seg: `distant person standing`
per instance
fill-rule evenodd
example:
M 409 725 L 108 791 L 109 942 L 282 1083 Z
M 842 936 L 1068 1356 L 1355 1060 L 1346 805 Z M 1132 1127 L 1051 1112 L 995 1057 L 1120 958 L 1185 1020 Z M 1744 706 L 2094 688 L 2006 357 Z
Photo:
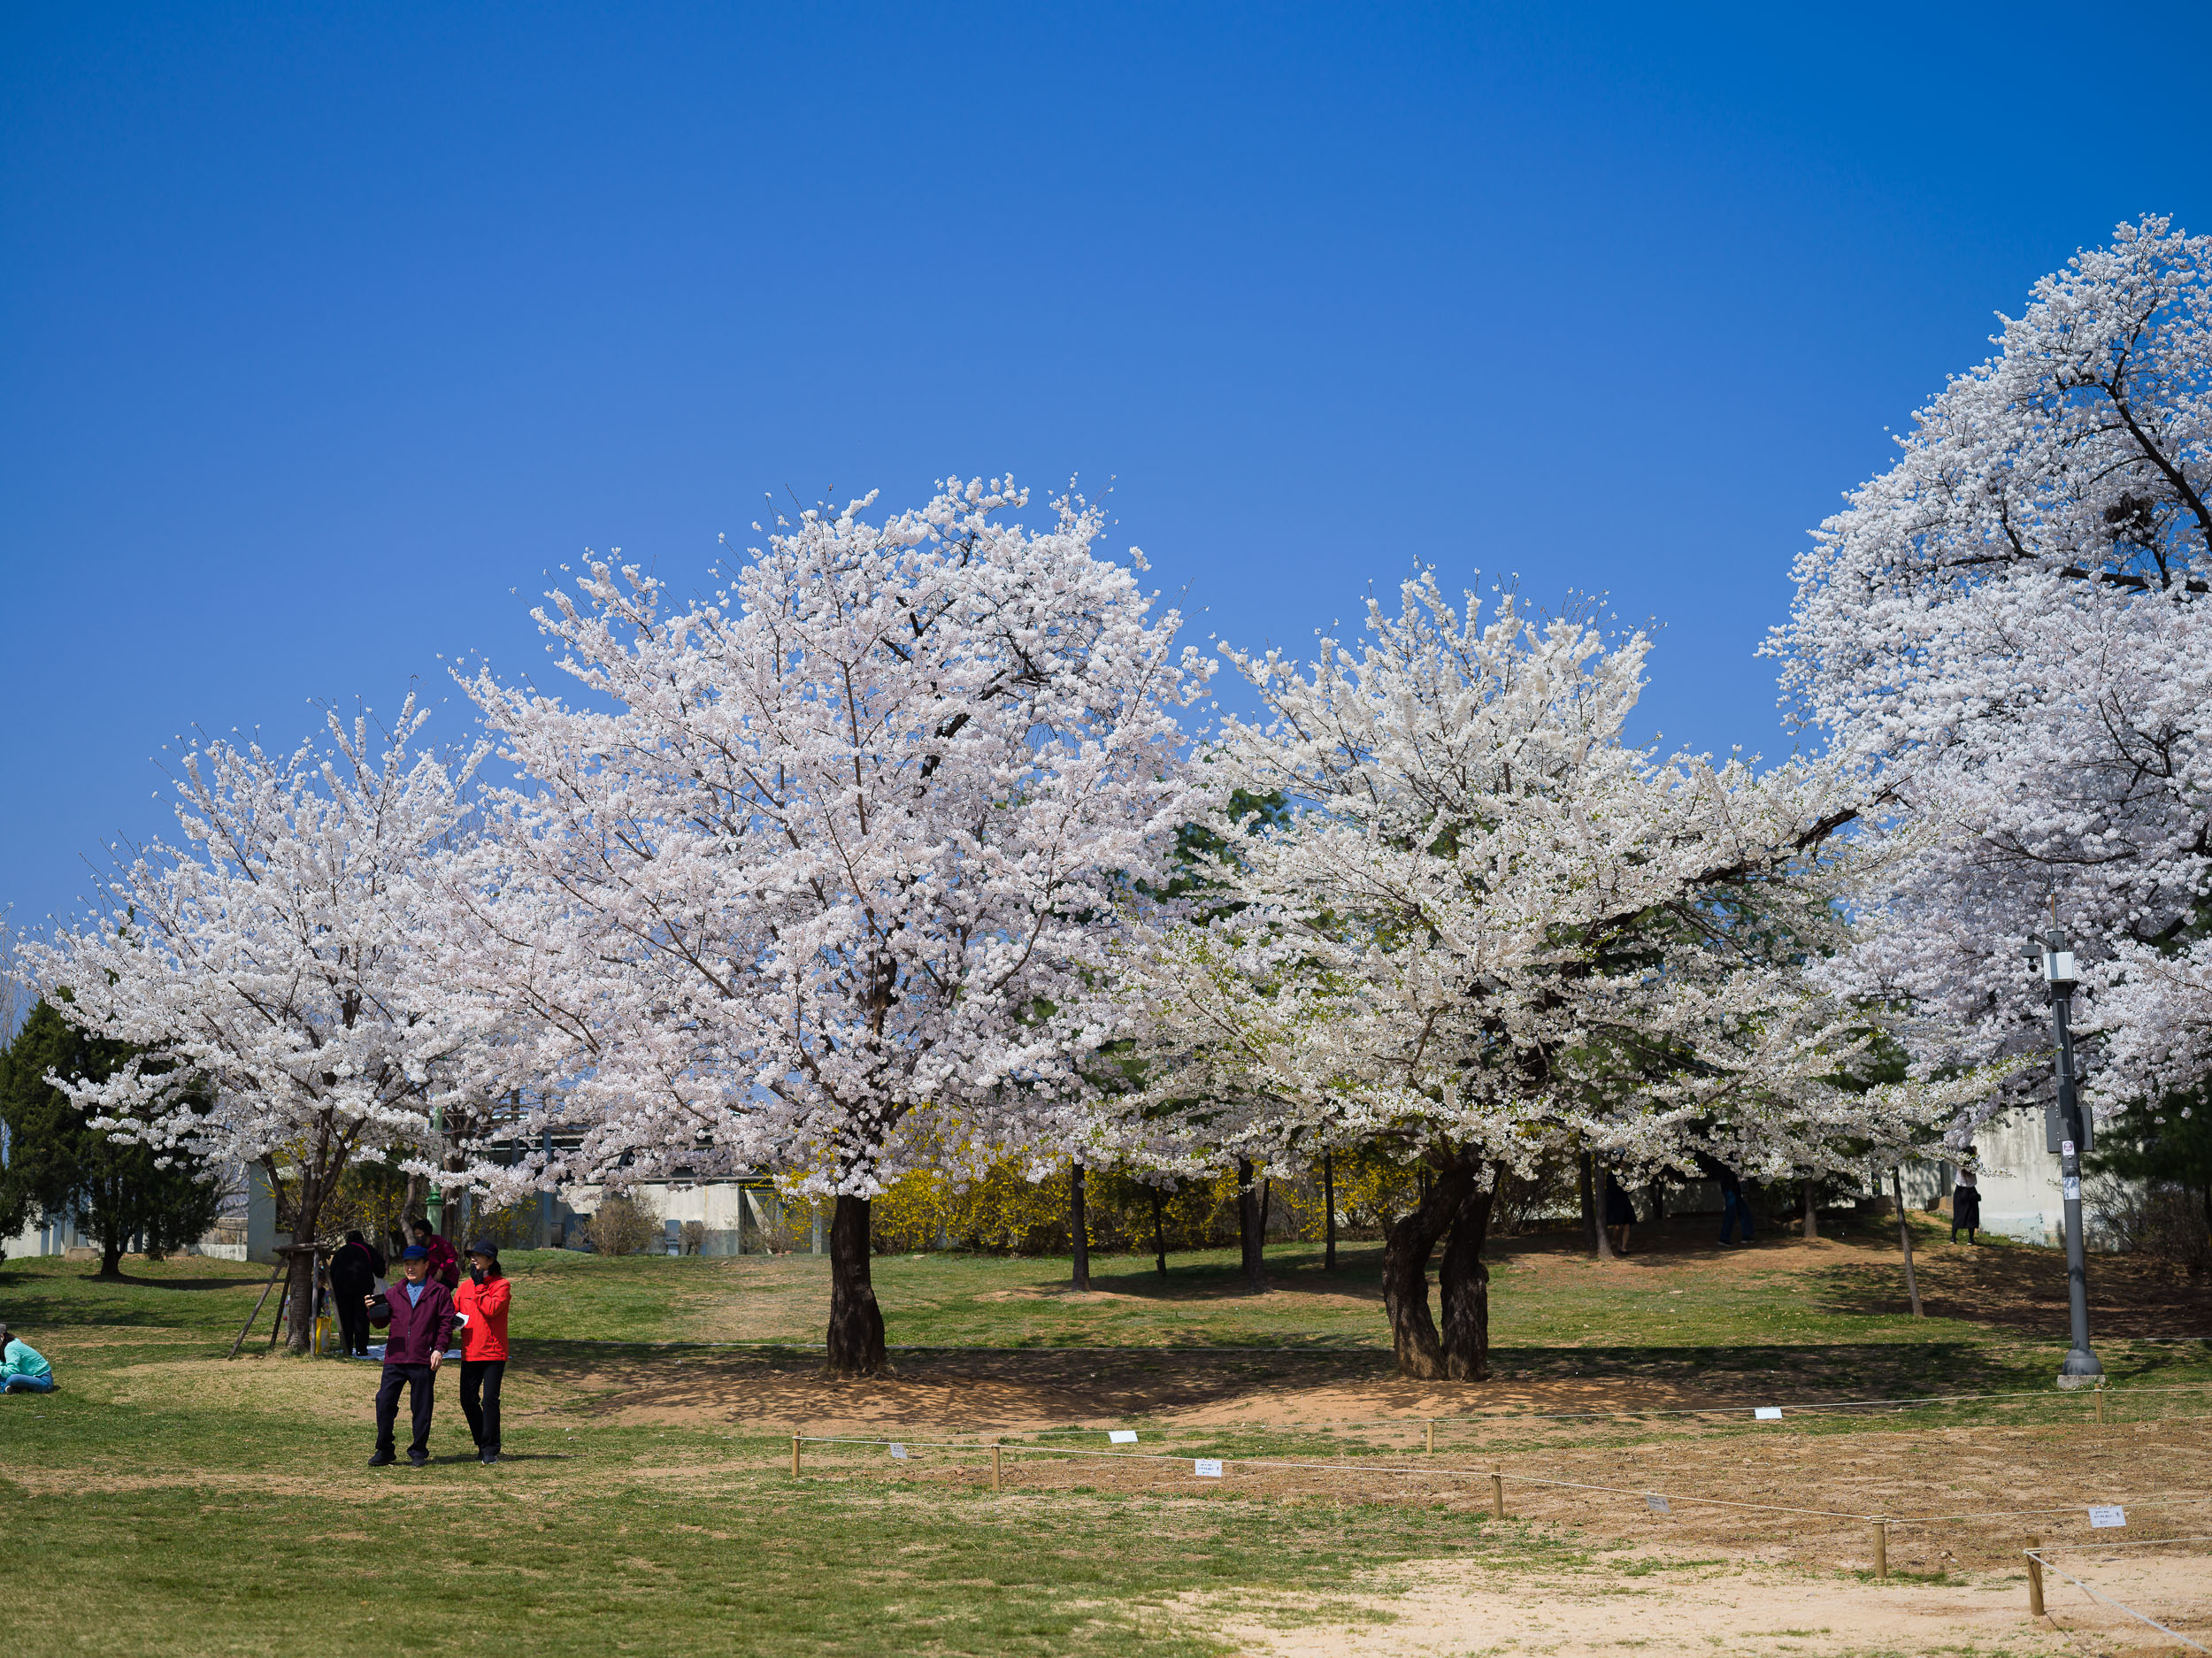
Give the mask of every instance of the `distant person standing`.
M 450 1291 L 457 1288 L 460 1278 L 458 1258 L 451 1244 L 442 1235 L 434 1232 L 425 1219 L 418 1218 L 412 1224 L 417 1244 L 427 1250 L 429 1277 Z
M 1710 1165 L 1720 1189 L 1722 1200 L 1722 1224 L 1719 1241 L 1723 1247 L 1732 1247 L 1732 1232 L 1740 1222 L 1742 1243 L 1748 1245 L 1753 1241 L 1753 1217 L 1743 1191 L 1740 1178 L 1733 1169 L 1715 1160 Z
M 1631 1199 L 1617 1179 L 1609 1169 L 1601 1172 L 1604 1188 L 1604 1224 L 1612 1236 L 1613 1247 L 1617 1255 L 1625 1256 L 1629 1252 L 1630 1233 L 1636 1218 Z
M 465 1317 L 461 1375 L 461 1404 L 483 1464 L 490 1465 L 500 1460 L 500 1394 L 508 1355 L 507 1327 L 511 1286 L 500 1267 L 495 1244 L 479 1239 L 468 1246 L 469 1274 L 456 1293 L 456 1306 Z
M 376 1399 L 377 1446 L 370 1467 L 389 1466 L 396 1461 L 394 1432 L 399 1393 L 403 1385 L 409 1391 L 412 1427 L 409 1460 L 417 1469 L 427 1465 L 427 1442 L 433 1414 L 434 1380 L 451 1336 L 456 1311 L 449 1291 L 428 1276 L 428 1250 L 414 1244 L 403 1252 L 403 1281 L 392 1286 L 378 1306 L 376 1297 L 368 1298 L 371 1322 L 389 1326 L 382 1374 Z
M 366 1304 L 388 1269 L 385 1255 L 366 1242 L 360 1231 L 351 1231 L 329 1261 L 327 1273 L 344 1350 L 349 1356 L 366 1357 L 370 1328 Z
M 49 1362 L 4 1324 L 0 1324 L 0 1393 L 51 1393 L 56 1386 Z
M 1952 1194 L 1951 1224 L 1951 1242 L 1956 1243 L 1960 1228 L 1966 1228 L 1970 1246 L 1978 1242 L 1976 1236 L 1980 1222 L 1980 1203 L 1976 1175 L 1970 1169 L 1962 1169 Z

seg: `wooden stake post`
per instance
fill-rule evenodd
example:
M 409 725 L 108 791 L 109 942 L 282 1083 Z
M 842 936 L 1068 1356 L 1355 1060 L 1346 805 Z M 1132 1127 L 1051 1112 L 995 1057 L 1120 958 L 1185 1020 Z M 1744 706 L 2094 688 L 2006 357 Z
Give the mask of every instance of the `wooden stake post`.
M 999 1442 L 994 1442 L 992 1447 L 992 1462 L 991 1487 L 995 1493 L 1002 1489 L 1002 1447 Z
M 1872 1524 L 1875 1575 L 1878 1579 L 1886 1581 L 1888 1576 L 1887 1548 L 1887 1521 L 1876 1519 Z
M 2029 1605 L 2032 1616 L 2043 1616 L 2045 1612 L 2042 1562 L 2032 1553 L 2039 1547 L 2039 1538 L 2031 1537 L 2027 1540 L 2028 1557 Z
M 1434 1452 L 1434 1435 L 1435 1423 L 1432 1418 L 1425 1425 L 1425 1450 L 1431 1455 Z
M 795 1432 L 791 1438 L 791 1452 L 790 1470 L 792 1478 L 798 1478 L 801 1475 L 802 1436 Z
M 1493 1517 L 1501 1520 L 1505 1518 L 1502 1470 L 1494 1470 L 1490 1477 L 1493 1489 L 1492 1497 Z

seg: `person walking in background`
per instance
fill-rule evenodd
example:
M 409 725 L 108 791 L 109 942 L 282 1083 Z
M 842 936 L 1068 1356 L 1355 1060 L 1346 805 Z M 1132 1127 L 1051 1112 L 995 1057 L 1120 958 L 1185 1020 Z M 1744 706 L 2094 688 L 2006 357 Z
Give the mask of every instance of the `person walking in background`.
M 507 1327 L 511 1286 L 500 1267 L 495 1244 L 480 1238 L 468 1245 L 469 1275 L 456 1294 L 456 1306 L 465 1317 L 461 1377 L 461 1404 L 483 1464 L 495 1464 L 501 1454 L 500 1394 L 508 1355 Z
M 369 1466 L 389 1466 L 396 1461 L 394 1432 L 399 1393 L 403 1385 L 409 1390 L 412 1427 L 409 1460 L 418 1469 L 428 1463 L 427 1443 L 433 1414 L 434 1381 L 452 1332 L 456 1310 L 448 1288 L 428 1277 L 428 1249 L 415 1244 L 403 1253 L 403 1282 L 394 1285 L 383 1298 L 366 1297 L 372 1323 L 388 1326 L 385 1358 L 376 1402 L 377 1444 Z
M 1616 1255 L 1625 1256 L 1629 1252 L 1629 1235 L 1636 1218 L 1630 1197 L 1609 1169 L 1602 1169 L 1600 1173 L 1603 1186 L 1604 1224 L 1613 1235 L 1613 1246 Z
M 51 1393 L 56 1386 L 49 1362 L 4 1324 L 0 1324 L 0 1393 Z
M 1961 1227 L 1966 1228 L 1970 1246 L 1978 1242 L 1976 1235 L 1979 1225 L 1979 1194 L 1975 1174 L 1971 1168 L 1962 1168 L 1952 1193 L 1951 1224 L 1951 1241 L 1955 1245 Z
M 1732 1232 L 1740 1222 L 1742 1243 L 1748 1245 L 1753 1241 L 1752 1215 L 1744 1194 L 1740 1177 L 1732 1168 L 1717 1161 L 1712 1163 L 1722 1196 L 1722 1224 L 1719 1241 L 1723 1247 L 1732 1247 Z
M 361 1231 L 349 1231 L 344 1243 L 332 1255 L 327 1271 L 343 1349 L 349 1356 L 366 1357 L 369 1343 L 368 1305 L 388 1267 L 384 1255 L 366 1242 Z
M 425 1219 L 418 1218 L 412 1222 L 417 1244 L 427 1251 L 429 1277 L 451 1292 L 458 1287 L 460 1278 L 458 1258 L 451 1244 L 443 1236 L 434 1232 Z

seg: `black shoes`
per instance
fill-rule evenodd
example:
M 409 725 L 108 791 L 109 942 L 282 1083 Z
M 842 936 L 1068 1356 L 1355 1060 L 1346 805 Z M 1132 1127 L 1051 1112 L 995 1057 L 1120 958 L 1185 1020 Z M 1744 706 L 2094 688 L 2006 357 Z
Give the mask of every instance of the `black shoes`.
M 411 1467 L 419 1470 L 428 1466 L 430 1460 L 427 1456 L 419 1456 L 411 1455 L 410 1459 Z
M 378 1452 L 369 1459 L 368 1466 L 373 1468 L 386 1467 L 393 1465 L 396 1459 L 391 1453 Z
M 480 1451 L 479 1459 L 481 1463 L 488 1466 L 496 1463 L 500 1459 L 500 1452 L 495 1448 Z

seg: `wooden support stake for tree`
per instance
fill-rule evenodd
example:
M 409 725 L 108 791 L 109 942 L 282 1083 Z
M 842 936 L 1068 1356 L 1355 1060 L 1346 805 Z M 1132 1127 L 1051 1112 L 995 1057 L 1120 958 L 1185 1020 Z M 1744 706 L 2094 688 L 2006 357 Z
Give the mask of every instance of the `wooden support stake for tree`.
M 1431 1455 L 1434 1452 L 1434 1435 L 1435 1423 L 1432 1418 L 1425 1424 L 1425 1450 Z
M 791 1456 L 790 1468 L 791 1477 L 795 1479 L 801 1477 L 802 1436 L 795 1432 L 791 1438 Z
M 2094 1414 L 2096 1424 L 2101 1427 L 2106 1424 L 2106 1416 L 2104 1382 L 2101 1378 L 2094 1388 Z
M 2031 1536 L 2027 1540 L 2028 1560 L 2029 1606 L 2032 1616 L 2042 1616 L 2045 1613 L 2042 1565 L 2032 1551 L 2039 1547 L 2039 1538 Z
M 287 1270 L 287 1264 L 281 1258 L 227 1356 L 235 1357 L 280 1278 Z
M 1505 1512 L 1502 1470 L 1494 1470 L 1490 1477 L 1493 1488 L 1492 1498 L 1493 1517 L 1501 1520 L 1505 1519 Z
M 1875 1574 L 1878 1580 L 1886 1580 L 1888 1574 L 1887 1548 L 1887 1521 L 1876 1519 L 1872 1524 Z
M 1002 1447 L 1001 1442 L 994 1442 L 992 1446 L 992 1462 L 991 1488 L 995 1493 L 1002 1489 Z

